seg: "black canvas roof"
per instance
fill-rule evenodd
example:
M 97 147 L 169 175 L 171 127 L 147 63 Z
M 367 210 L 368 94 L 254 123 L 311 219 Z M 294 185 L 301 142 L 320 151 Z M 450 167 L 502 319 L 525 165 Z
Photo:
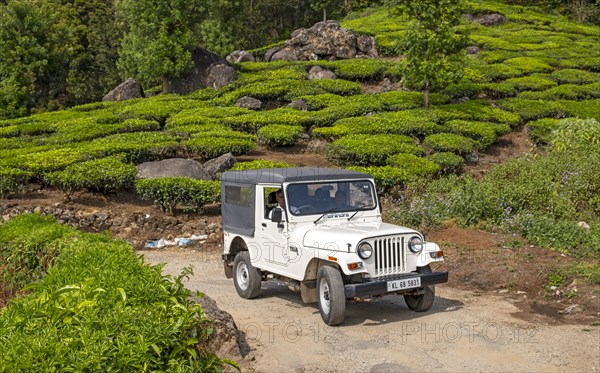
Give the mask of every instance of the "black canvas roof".
M 223 173 L 221 177 L 221 182 L 226 182 L 248 184 L 271 183 L 297 182 L 306 181 L 330 181 L 343 179 L 372 178 L 369 174 L 349 170 L 330 168 L 298 167 L 296 168 L 266 168 L 254 170 L 236 171 L 228 171 Z

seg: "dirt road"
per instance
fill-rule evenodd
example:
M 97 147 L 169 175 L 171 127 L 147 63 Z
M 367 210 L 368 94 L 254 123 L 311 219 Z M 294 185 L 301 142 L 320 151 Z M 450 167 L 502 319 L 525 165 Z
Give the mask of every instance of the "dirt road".
M 409 310 L 401 297 L 389 296 L 374 302 L 348 302 L 345 323 L 338 327 L 329 327 L 322 322 L 316 304 L 308 305 L 302 303 L 299 295 L 288 290 L 286 285 L 272 282 L 263 283 L 261 296 L 253 300 L 244 300 L 237 295 L 232 281 L 225 278 L 218 253 L 209 254 L 190 249 L 175 248 L 159 251 L 141 251 L 149 264 L 166 263 L 164 273 L 178 275 L 182 268 L 191 265 L 195 275 L 186 283 L 189 289 L 204 292 L 215 300 L 220 308 L 232 315 L 251 348 L 244 364 L 252 371 L 265 372 L 341 372 L 470 371 L 542 371 L 546 372 L 583 371 L 589 372 L 600 371 L 600 327 L 587 325 L 549 325 L 543 322 L 527 322 L 513 315 L 521 311 L 512 303 L 498 295 L 457 290 L 446 285 L 437 286 L 435 304 L 428 313 L 415 313 Z

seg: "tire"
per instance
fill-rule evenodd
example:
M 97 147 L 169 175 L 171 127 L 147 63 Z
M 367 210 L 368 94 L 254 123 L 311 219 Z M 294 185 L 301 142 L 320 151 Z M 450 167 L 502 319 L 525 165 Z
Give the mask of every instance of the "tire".
M 239 296 L 246 299 L 251 299 L 256 297 L 260 294 L 261 288 L 261 275 L 259 270 L 252 265 L 248 251 L 240 251 L 235 257 L 233 264 L 233 279 L 236 290 Z
M 321 316 L 324 322 L 328 325 L 332 326 L 341 324 L 344 321 L 346 305 L 345 291 L 340 272 L 335 268 L 331 266 L 323 266 L 318 270 L 317 281 L 318 305 Z
M 435 285 L 425 286 L 424 289 L 425 293 L 417 295 L 404 295 L 405 302 L 410 310 L 417 312 L 424 312 L 429 310 L 432 306 L 434 302 L 435 294 Z M 433 273 L 429 265 L 417 268 L 417 272 L 421 274 L 426 274 Z

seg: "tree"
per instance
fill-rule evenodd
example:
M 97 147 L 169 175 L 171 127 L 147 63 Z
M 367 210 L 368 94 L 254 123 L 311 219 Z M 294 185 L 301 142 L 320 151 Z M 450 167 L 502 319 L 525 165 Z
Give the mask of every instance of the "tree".
M 388 0 L 389 4 L 399 13 L 407 16 L 411 19 L 400 43 L 401 53 L 405 53 L 406 59 L 403 70 L 404 74 L 404 84 L 409 88 L 422 90 L 425 94 L 424 107 L 429 108 L 429 91 L 441 89 L 452 83 L 457 81 L 462 77 L 466 60 L 465 48 L 467 44 L 468 36 L 456 32 L 456 27 L 462 19 L 462 8 L 461 0 Z
M 140 80 L 144 86 L 161 80 L 163 93 L 171 92 L 170 79 L 177 77 L 183 72 L 192 68 L 193 64 L 191 57 L 192 50 L 200 44 L 198 26 L 204 18 L 207 11 L 205 0 L 120 0 L 117 5 L 127 24 L 128 30 L 125 35 L 120 49 L 118 66 L 123 76 L 133 76 Z
M 65 91 L 65 72 L 64 67 L 70 56 L 69 48 L 72 44 L 71 36 L 68 28 L 60 18 L 61 7 L 44 0 L 14 0 L 5 5 L 0 5 L 0 61 L 0 117 L 13 117 L 27 115 L 32 108 L 45 108 L 49 101 L 63 95 Z

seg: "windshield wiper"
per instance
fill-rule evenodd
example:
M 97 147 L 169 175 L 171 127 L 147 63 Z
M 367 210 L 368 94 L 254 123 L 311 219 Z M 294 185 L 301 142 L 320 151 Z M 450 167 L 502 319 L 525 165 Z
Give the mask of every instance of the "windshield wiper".
M 335 208 L 330 209 L 324 212 L 319 218 L 314 221 L 314 224 L 318 224 L 316 223 L 321 220 L 327 214 L 340 209 L 339 207 L 335 207 Z
M 368 210 L 374 208 L 371 206 L 363 206 L 355 211 L 347 220 L 349 221 L 353 218 L 359 213 L 357 212 Z

